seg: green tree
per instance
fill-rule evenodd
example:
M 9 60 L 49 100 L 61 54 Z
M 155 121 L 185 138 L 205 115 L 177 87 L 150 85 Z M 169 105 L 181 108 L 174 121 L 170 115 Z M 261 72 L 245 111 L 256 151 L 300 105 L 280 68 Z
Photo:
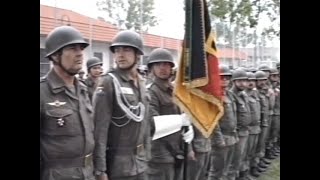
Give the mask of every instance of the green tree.
M 259 23 L 262 14 L 266 14 L 270 19 L 272 25 L 264 29 L 263 33 L 258 36 L 264 35 L 268 36 L 269 39 L 272 39 L 269 37 L 279 37 L 280 33 L 279 23 L 280 11 L 280 0 L 209 0 L 209 5 L 210 11 L 216 26 L 218 37 L 224 36 L 225 40 L 231 45 L 232 44 L 236 45 L 243 44 L 243 40 L 246 36 L 251 38 L 246 40 L 248 43 L 252 41 L 253 34 L 249 34 L 246 32 L 249 28 L 255 30 Z M 224 33 L 221 33 L 221 27 L 224 27 Z M 235 41 L 239 41 L 239 38 L 241 42 L 233 42 Z M 222 23 L 222 25 L 216 23 Z
M 265 27 L 261 35 L 265 35 L 269 38 L 276 37 L 280 37 L 280 0 L 253 0 L 252 4 L 254 9 L 250 17 L 250 27 L 254 28 L 258 25 L 259 21 L 259 20 L 263 14 L 266 14 L 270 21 L 270 25 L 267 27 Z
M 128 29 L 133 29 L 137 31 L 141 30 L 147 32 L 149 28 L 154 26 L 158 24 L 157 18 L 153 15 L 154 7 L 154 0 L 98 0 L 97 5 L 98 9 L 106 13 L 107 17 L 114 21 L 119 28 L 124 26 Z
M 268 10 L 267 14 L 270 20 L 271 24 L 270 26 L 264 29 L 263 34 L 264 35 L 266 35 L 269 39 L 278 38 L 276 37 L 280 38 L 280 0 L 270 0 L 268 4 Z
M 272 40 L 272 38 L 280 38 L 280 0 L 208 0 L 211 14 L 213 17 L 213 22 L 216 26 L 217 35 L 218 39 L 224 38 L 225 42 L 230 46 L 234 48 L 241 46 L 245 46 L 251 43 L 255 44 L 253 61 L 255 67 L 257 62 L 257 46 L 266 46 L 266 39 Z M 258 34 L 257 27 L 261 27 L 261 20 L 263 16 L 267 16 L 270 20 L 270 25 L 264 28 L 261 34 Z M 254 33 L 247 33 L 252 31 Z
M 249 20 L 252 10 L 251 4 L 249 0 L 243 0 L 239 1 L 235 0 L 209 0 L 209 6 L 212 17 L 213 15 L 213 20 L 216 24 L 217 34 L 218 38 L 223 37 L 227 44 L 231 46 L 237 46 L 241 43 L 242 44 L 247 41 L 241 41 L 238 39 L 243 39 L 246 35 L 243 37 L 238 37 L 243 35 L 245 31 L 249 24 Z

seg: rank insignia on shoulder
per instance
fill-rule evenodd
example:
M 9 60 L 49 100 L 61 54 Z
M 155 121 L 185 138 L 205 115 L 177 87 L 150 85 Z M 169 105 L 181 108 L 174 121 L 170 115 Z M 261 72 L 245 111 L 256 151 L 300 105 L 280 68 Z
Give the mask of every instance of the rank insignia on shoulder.
M 153 84 L 154 83 L 149 83 L 151 84 L 147 84 L 146 87 L 148 89 L 150 89 Z
M 52 106 L 59 107 L 66 104 L 66 102 L 61 102 L 58 100 L 55 101 L 50 103 L 47 103 L 47 104 Z

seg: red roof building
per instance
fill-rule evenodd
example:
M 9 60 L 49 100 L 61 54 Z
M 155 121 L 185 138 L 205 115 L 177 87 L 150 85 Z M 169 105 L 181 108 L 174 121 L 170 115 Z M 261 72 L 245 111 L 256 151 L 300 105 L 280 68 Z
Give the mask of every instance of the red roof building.
M 113 61 L 111 53 L 108 51 L 108 47 L 110 44 L 113 38 L 119 30 L 117 27 L 99 18 L 95 19 L 70 10 L 58 8 L 53 7 L 40 4 L 40 62 L 41 66 L 40 71 L 40 75 L 45 73 L 49 70 L 50 66 L 48 60 L 44 58 L 45 53 L 44 46 L 45 38 L 50 31 L 56 27 L 63 25 L 70 25 L 78 29 L 91 44 L 90 48 L 87 48 L 84 55 L 85 59 L 90 58 L 88 57 L 96 56 L 102 59 L 104 63 L 104 68 L 107 69 L 113 65 Z M 147 56 L 154 48 L 162 47 L 167 49 L 171 51 L 173 55 L 176 62 L 180 56 L 182 41 L 183 40 L 166 37 L 164 37 L 147 33 L 143 33 L 142 36 L 144 42 L 145 48 L 144 46 L 145 55 L 144 60 Z M 232 52 L 232 49 L 218 49 L 218 59 L 224 59 L 223 61 L 234 57 L 235 60 L 241 60 L 246 59 L 246 55 L 239 51 L 234 51 L 234 55 Z

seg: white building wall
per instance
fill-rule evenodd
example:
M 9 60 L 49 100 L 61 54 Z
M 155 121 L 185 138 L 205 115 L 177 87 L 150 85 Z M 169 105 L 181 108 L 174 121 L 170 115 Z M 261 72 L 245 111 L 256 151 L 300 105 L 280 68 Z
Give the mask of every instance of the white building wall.
M 104 42 L 100 42 L 94 41 L 96 42 L 92 42 L 92 44 L 85 49 L 84 54 L 85 63 L 90 58 L 94 56 L 94 53 L 102 53 L 103 67 L 104 71 L 108 70 L 110 67 L 110 59 L 109 44 Z M 84 69 L 86 73 L 86 65 L 84 65 Z

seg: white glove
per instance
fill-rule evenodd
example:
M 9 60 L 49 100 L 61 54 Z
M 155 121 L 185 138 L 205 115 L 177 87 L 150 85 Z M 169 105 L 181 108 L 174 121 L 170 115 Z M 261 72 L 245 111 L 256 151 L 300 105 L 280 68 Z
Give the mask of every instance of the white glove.
M 183 136 L 183 140 L 187 143 L 190 144 L 194 137 L 194 133 L 193 128 L 190 124 L 188 127 L 188 131 L 183 133 L 182 136 Z
M 181 113 L 182 125 L 183 126 L 190 126 L 192 121 L 191 122 L 191 118 L 188 114 L 184 113 L 182 115 Z

